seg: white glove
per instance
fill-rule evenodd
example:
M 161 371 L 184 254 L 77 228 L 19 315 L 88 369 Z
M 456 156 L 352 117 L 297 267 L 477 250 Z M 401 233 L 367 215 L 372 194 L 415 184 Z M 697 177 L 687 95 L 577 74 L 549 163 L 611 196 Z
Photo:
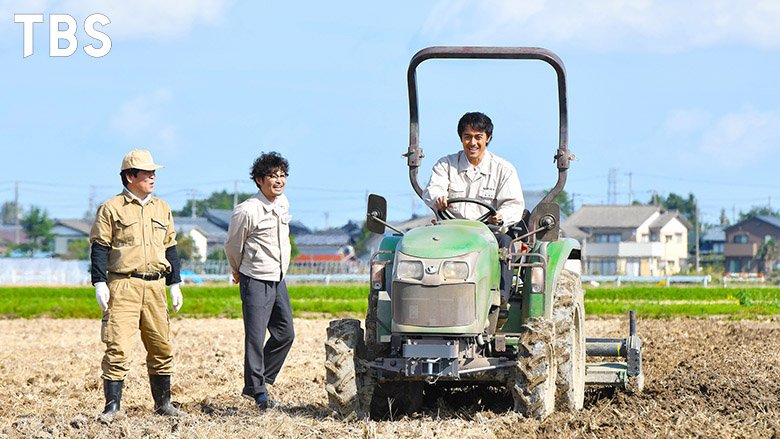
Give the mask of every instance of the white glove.
M 183 297 L 180 288 L 180 283 L 170 285 L 170 291 L 172 306 L 174 311 L 177 312 L 179 311 L 183 303 Z
M 96 298 L 98 303 L 104 312 L 107 310 L 109 301 L 110 295 L 109 289 L 106 282 L 98 282 L 94 284 L 96 292 Z

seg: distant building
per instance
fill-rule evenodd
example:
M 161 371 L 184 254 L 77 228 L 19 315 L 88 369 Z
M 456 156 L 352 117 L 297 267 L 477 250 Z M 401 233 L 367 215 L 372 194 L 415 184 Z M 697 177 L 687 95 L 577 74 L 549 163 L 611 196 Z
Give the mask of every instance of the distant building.
M 715 266 L 722 267 L 724 264 L 724 253 L 726 238 L 725 229 L 728 225 L 717 225 L 709 228 L 702 233 L 700 240 L 700 248 L 701 264 L 704 266 Z
M 582 245 L 583 273 L 609 275 L 619 274 L 638 276 L 653 276 L 678 273 L 688 263 L 688 231 L 693 228 L 689 221 L 676 210 L 665 211 L 660 206 L 644 205 L 584 205 L 563 222 L 562 228 L 565 235 L 577 239 Z
M 174 217 L 174 226 L 178 234 L 185 234 L 193 239 L 201 261 L 205 260 L 213 251 L 223 251 L 223 247 L 227 237 L 227 227 L 229 223 L 229 210 L 227 217 L 227 224 L 225 220 L 224 210 L 216 210 L 208 209 L 199 217 Z
M 93 221 L 84 219 L 56 219 L 51 231 L 53 236 L 53 254 L 58 257 L 67 255 L 69 253 L 68 248 L 70 244 L 79 241 L 88 240 Z
M 295 258 L 294 262 L 310 262 L 341 261 L 350 259 L 355 257 L 354 245 L 361 233 L 362 229 L 361 225 L 350 220 L 348 223 L 339 228 L 335 228 L 319 231 L 311 231 L 307 230 L 294 233 L 291 225 L 291 233 L 294 237 L 295 243 L 299 251 L 299 255 Z
M 725 268 L 728 273 L 737 273 L 741 272 L 750 273 L 767 272 L 767 268 L 772 269 L 779 268 L 776 261 L 774 267 L 764 267 L 764 261 L 758 256 L 762 245 L 769 240 L 773 240 L 780 245 L 780 219 L 772 216 L 754 216 L 725 228 L 725 243 L 724 248 Z
M 21 226 L 17 229 L 16 225 L 8 225 L 0 224 L 0 256 L 5 255 L 13 245 L 17 244 L 17 236 L 18 234 L 19 244 L 24 244 L 28 242 L 27 236 Z

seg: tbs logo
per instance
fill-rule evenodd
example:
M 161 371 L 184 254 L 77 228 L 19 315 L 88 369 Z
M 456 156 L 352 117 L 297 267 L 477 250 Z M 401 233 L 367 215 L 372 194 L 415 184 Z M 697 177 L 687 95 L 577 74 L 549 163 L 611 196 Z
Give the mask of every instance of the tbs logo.
M 78 45 L 76 34 L 77 28 L 77 22 L 70 14 L 49 14 L 49 57 L 67 57 L 76 52 Z M 110 20 L 105 15 L 96 13 L 88 16 L 84 23 L 84 30 L 87 35 L 101 43 L 99 48 L 91 44 L 84 46 L 84 50 L 89 56 L 97 58 L 105 56 L 111 50 L 111 40 L 108 35 L 96 29 L 96 23 L 104 26 L 109 24 Z M 23 54 L 25 58 L 33 55 L 33 44 L 34 24 L 39 23 L 44 23 L 44 14 L 14 14 L 14 22 L 23 24 Z M 64 47 L 60 47 L 61 40 L 67 43 Z

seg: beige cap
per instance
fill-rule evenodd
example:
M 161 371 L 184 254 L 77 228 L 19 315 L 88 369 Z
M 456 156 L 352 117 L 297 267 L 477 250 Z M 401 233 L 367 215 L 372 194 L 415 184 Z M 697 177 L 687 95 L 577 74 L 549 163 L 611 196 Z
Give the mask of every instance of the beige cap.
M 149 171 L 155 170 L 164 167 L 154 163 L 151 153 L 147 150 L 132 150 L 123 159 L 121 167 L 121 171 L 132 168 Z

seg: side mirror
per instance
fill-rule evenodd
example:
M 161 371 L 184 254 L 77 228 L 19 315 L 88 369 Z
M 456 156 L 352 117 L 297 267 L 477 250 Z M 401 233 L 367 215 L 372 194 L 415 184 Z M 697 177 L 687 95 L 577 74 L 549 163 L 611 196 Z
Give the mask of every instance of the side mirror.
M 385 198 L 376 194 L 370 194 L 368 200 L 366 222 L 367 227 L 371 232 L 379 234 L 384 234 L 385 230 L 385 224 L 387 216 L 387 203 Z
M 560 228 L 560 207 L 557 203 L 551 202 L 542 202 L 535 207 L 530 220 L 529 228 L 532 230 L 542 229 L 536 233 L 536 239 L 540 241 L 555 241 L 559 238 Z

